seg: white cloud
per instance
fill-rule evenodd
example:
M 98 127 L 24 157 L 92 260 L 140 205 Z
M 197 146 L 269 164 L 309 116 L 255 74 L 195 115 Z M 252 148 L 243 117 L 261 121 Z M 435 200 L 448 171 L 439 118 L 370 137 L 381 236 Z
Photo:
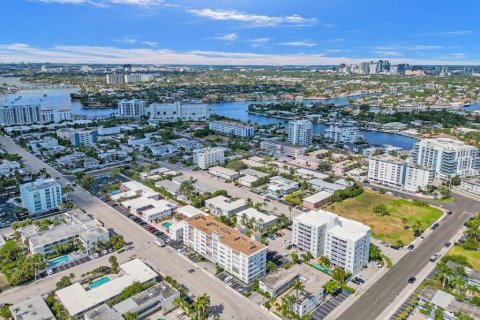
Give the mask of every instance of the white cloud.
M 452 36 L 464 36 L 472 33 L 472 31 L 470 30 L 461 30 L 459 31 L 450 31 L 432 32 L 421 33 L 418 35 L 423 36 L 435 36 L 439 37 Z
M 373 51 L 374 54 L 384 56 L 390 56 L 388 57 L 397 56 L 402 56 L 403 54 L 399 52 L 393 51 Z
M 158 47 L 158 43 L 153 41 L 143 41 L 142 43 L 152 48 L 154 48 Z
M 213 39 L 227 41 L 231 42 L 237 40 L 239 37 L 240 36 L 236 33 L 231 33 L 223 35 L 222 35 L 211 38 Z
M 57 46 L 46 48 L 38 48 L 22 43 L 14 43 L 12 44 L 0 44 L 0 60 L 7 63 L 14 62 L 30 62 L 87 63 L 109 63 L 118 64 L 131 63 L 154 64 L 177 64 L 184 65 L 193 64 L 216 65 L 323 65 L 346 63 L 357 63 L 363 61 L 373 60 L 378 57 L 349 58 L 345 57 L 329 57 L 324 54 L 262 54 L 243 52 L 206 51 L 195 50 L 182 52 L 165 49 L 139 48 L 127 48 L 73 45 L 67 46 Z M 427 59 L 423 60 L 400 58 L 391 59 L 391 63 L 432 64 L 479 64 L 480 60 L 462 60 L 453 57 L 442 59 Z
M 283 25 L 298 26 L 312 26 L 319 21 L 315 18 L 305 18 L 295 14 L 287 16 L 273 16 L 254 14 L 233 10 L 211 9 L 208 8 L 204 9 L 188 9 L 187 12 L 205 18 L 213 20 L 230 21 L 236 21 L 245 23 L 249 23 L 251 27 L 272 26 L 279 26 Z
M 255 48 L 260 47 L 264 45 L 270 41 L 270 38 L 254 38 L 256 39 L 251 39 L 247 41 L 251 44 L 251 46 Z
M 292 41 L 290 42 L 283 42 L 279 44 L 282 45 L 289 46 L 300 47 L 313 47 L 317 45 L 317 44 L 312 42 L 306 41 Z

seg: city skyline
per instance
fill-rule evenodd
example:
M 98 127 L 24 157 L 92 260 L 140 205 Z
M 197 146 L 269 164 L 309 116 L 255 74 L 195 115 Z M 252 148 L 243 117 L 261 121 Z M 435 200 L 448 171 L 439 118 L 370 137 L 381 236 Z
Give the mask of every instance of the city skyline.
M 382 3 L 381 7 L 370 0 L 354 1 L 305 1 L 300 4 L 292 1 L 264 1 L 256 3 L 244 3 L 237 1 L 204 1 L 200 3 L 188 1 L 138 0 L 7 0 L 3 2 L 4 18 L 0 24 L 6 30 L 15 29 L 2 35 L 0 43 L 0 62 L 112 63 L 197 64 L 268 65 L 303 65 L 353 63 L 372 60 L 387 59 L 394 63 L 480 65 L 479 42 L 480 37 L 475 25 L 475 15 L 480 5 L 472 0 L 460 5 L 441 0 L 434 8 L 428 1 Z

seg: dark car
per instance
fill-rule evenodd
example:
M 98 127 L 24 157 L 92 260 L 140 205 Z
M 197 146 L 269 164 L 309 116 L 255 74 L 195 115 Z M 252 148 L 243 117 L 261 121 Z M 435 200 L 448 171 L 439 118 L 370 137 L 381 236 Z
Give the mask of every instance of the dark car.
M 415 277 L 411 277 L 408 279 L 408 283 L 409 283 L 413 284 L 416 280 L 416 278 Z
M 401 247 L 394 245 L 392 245 L 389 247 L 395 250 L 399 250 L 400 248 Z
M 448 211 L 447 213 L 448 215 L 452 215 L 453 213 L 453 211 Z
M 451 242 L 447 242 L 443 245 L 447 248 L 451 246 Z
M 352 279 L 351 282 L 357 285 L 358 285 L 361 283 L 355 279 Z
M 412 244 L 411 244 L 406 248 L 409 250 L 413 250 L 414 249 L 414 245 Z
M 439 225 L 440 224 L 436 223 L 432 226 L 432 230 L 436 230 L 439 226 Z
M 363 283 L 366 282 L 362 279 L 358 277 L 357 276 L 354 280 L 358 281 L 357 282 Z

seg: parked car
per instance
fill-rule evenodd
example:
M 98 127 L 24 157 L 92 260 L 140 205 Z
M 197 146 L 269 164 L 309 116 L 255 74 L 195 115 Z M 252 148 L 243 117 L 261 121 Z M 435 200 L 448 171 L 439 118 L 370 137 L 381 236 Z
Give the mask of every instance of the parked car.
M 53 275 L 53 273 L 54 273 L 52 269 L 49 269 L 45 272 L 47 272 L 47 275 Z
M 385 242 L 382 242 L 380 243 L 386 247 L 387 247 L 391 246 L 389 244 Z
M 401 247 L 394 245 L 392 245 L 389 247 L 395 250 L 399 250 L 400 248 Z
M 432 227 L 432 228 L 430 229 L 435 230 L 438 228 L 439 224 L 437 223 L 435 223 Z
M 351 282 L 357 285 L 358 285 L 361 283 L 355 279 L 352 279 Z
M 355 277 L 357 278 L 353 279 L 361 283 L 365 283 L 365 281 L 359 277 Z
M 406 248 L 409 250 L 413 250 L 414 249 L 414 245 L 412 244 L 411 244 Z
M 412 276 L 412 278 L 411 276 L 408 280 L 408 283 L 413 284 L 416 280 L 416 278 Z
M 447 242 L 443 245 L 447 248 L 451 246 L 451 242 Z

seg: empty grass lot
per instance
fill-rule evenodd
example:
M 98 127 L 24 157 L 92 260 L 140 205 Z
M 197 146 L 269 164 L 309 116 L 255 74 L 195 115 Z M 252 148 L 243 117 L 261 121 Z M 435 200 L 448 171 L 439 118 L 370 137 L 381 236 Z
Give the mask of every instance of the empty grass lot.
M 471 264 L 472 268 L 479 270 L 480 270 L 480 252 L 478 251 L 472 251 L 466 250 L 462 247 L 457 245 L 455 245 L 448 251 L 447 255 L 459 255 L 467 257 L 468 262 Z
M 421 222 L 424 230 L 435 221 L 442 216 L 443 212 L 439 209 L 431 207 L 420 206 L 411 201 L 397 198 L 395 197 L 369 190 L 365 190 L 362 194 L 354 198 L 347 199 L 341 202 L 334 203 L 326 207 L 326 210 L 333 212 L 347 218 L 361 222 L 371 227 L 373 237 L 391 244 L 396 244 L 399 239 L 406 244 L 410 242 L 415 238 L 411 228 L 405 229 L 401 219 L 406 218 L 408 221 L 407 225 L 412 226 L 417 220 Z M 389 215 L 382 216 L 374 211 L 374 207 L 380 204 L 385 205 L 389 211 Z

